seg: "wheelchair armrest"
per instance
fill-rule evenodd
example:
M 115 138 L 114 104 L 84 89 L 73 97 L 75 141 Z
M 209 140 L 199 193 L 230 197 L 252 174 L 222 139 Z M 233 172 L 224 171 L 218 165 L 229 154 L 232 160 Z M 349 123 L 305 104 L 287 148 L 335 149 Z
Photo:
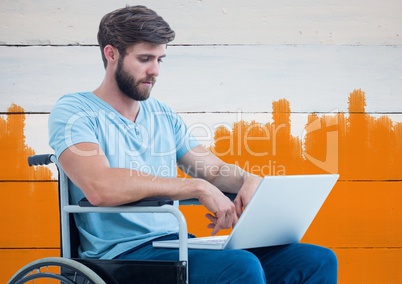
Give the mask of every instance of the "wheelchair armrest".
M 125 204 L 119 206 L 130 206 L 141 207 L 156 206 L 169 205 L 173 205 L 173 200 L 166 198 L 160 197 L 162 198 L 146 198 L 138 201 Z M 96 206 L 92 205 L 84 196 L 77 204 L 81 207 L 94 207 Z
M 198 199 L 193 198 L 193 199 L 180 200 L 179 204 L 182 205 L 197 205 L 201 204 Z M 224 195 L 228 197 L 230 200 L 234 201 L 235 197 L 236 199 L 237 194 L 231 193 L 224 193 Z

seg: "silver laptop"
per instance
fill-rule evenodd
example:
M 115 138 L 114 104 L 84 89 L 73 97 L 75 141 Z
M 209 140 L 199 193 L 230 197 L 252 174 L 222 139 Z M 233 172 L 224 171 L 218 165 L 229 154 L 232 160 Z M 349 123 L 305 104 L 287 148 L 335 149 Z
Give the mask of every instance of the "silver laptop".
M 234 249 L 242 249 L 289 244 L 299 242 L 307 230 L 338 179 L 339 174 L 323 174 L 320 175 L 268 176 L 264 178 L 230 234 L 226 236 L 222 236 L 193 238 L 188 240 L 188 247 L 195 249 L 211 249 L 215 250 Z M 165 241 L 153 241 L 153 247 L 178 248 L 179 240 L 169 240 Z

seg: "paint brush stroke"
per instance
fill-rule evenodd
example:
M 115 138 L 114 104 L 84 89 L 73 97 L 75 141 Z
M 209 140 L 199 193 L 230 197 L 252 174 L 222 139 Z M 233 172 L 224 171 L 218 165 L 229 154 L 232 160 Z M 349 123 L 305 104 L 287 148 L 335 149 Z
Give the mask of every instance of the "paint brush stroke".
M 210 150 L 226 162 L 233 163 L 255 174 L 263 176 L 267 175 L 340 173 L 341 179 L 364 180 L 402 180 L 402 174 L 399 170 L 402 165 L 402 123 L 393 122 L 388 116 L 375 117 L 365 112 L 366 103 L 365 94 L 361 89 L 350 92 L 349 99 L 348 114 L 335 111 L 326 115 L 309 114 L 302 138 L 292 136 L 290 116 L 291 112 L 290 103 L 284 99 L 272 102 L 272 123 L 261 124 L 254 121 L 248 122 L 242 120 L 233 124 L 231 131 L 222 125 L 215 131 L 214 142 Z
M 51 172 L 45 167 L 29 167 L 27 161 L 28 156 L 36 154 L 33 149 L 26 145 L 25 140 L 24 128 L 25 126 L 25 116 L 23 108 L 12 103 L 8 110 L 9 114 L 4 117 L 5 118 L 0 117 L 0 181 L 37 180 L 51 180 Z

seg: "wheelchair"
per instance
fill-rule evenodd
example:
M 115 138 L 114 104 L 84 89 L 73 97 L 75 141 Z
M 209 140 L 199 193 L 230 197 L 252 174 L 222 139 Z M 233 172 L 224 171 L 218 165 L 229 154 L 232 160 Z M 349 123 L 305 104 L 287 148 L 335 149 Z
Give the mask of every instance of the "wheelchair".
M 16 272 L 8 282 L 8 284 L 35 283 L 100 284 L 152 283 L 188 283 L 188 251 L 187 242 L 188 236 L 186 220 L 180 210 L 173 206 L 173 201 L 164 198 L 156 199 L 146 199 L 129 204 L 115 207 L 96 207 L 82 201 L 79 205 L 69 205 L 68 178 L 61 168 L 57 163 L 56 157 L 52 154 L 30 156 L 27 163 L 31 166 L 40 166 L 55 163 L 58 170 L 58 184 L 60 220 L 61 257 L 52 257 L 36 260 L 26 265 Z M 79 237 L 72 213 L 86 214 L 91 212 L 102 213 L 169 213 L 175 216 L 179 224 L 179 259 L 174 261 L 126 260 L 114 260 L 88 259 L 78 258 Z M 185 204 L 194 204 L 194 200 L 188 200 Z

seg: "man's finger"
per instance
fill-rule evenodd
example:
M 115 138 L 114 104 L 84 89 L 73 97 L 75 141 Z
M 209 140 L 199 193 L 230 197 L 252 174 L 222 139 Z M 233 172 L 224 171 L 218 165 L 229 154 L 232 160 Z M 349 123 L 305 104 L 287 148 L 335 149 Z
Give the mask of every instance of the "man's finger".
M 238 218 L 240 217 L 243 211 L 243 205 L 240 198 L 236 198 L 234 201 L 235 208 L 236 214 Z
M 213 215 L 209 213 L 208 213 L 205 215 L 212 223 L 216 224 L 217 220 L 217 219 L 218 218 Z
M 207 214 L 207 217 L 212 223 L 208 225 L 209 228 L 213 228 L 211 235 L 213 236 L 218 233 L 221 229 L 227 228 L 227 226 L 225 224 L 227 221 L 224 214 L 222 217 L 214 216 L 210 214 Z

